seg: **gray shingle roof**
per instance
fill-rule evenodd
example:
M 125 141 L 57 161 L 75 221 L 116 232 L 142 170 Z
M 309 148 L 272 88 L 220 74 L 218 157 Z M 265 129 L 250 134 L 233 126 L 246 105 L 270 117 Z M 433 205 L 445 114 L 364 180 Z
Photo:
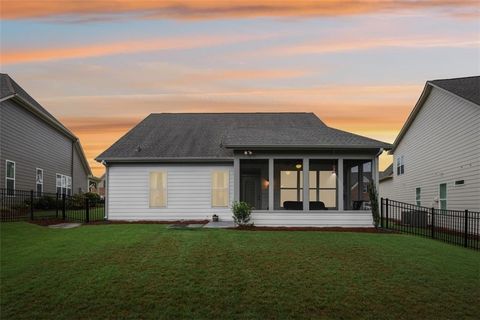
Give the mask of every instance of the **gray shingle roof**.
M 161 159 L 190 158 L 197 159 L 230 159 L 234 156 L 232 148 L 275 147 L 281 149 L 286 147 L 307 148 L 368 148 L 375 149 L 392 147 L 386 143 L 330 128 L 312 113 L 182 113 L 174 114 L 165 113 L 161 114 L 151 114 L 103 153 L 96 160 Z
M 473 76 L 471 77 L 457 78 L 436 80 L 428 81 L 432 84 L 448 91 L 480 106 L 480 76 Z
M 379 173 L 379 179 L 380 181 L 385 179 L 393 177 L 393 164 L 392 164 L 389 166 L 383 171 Z

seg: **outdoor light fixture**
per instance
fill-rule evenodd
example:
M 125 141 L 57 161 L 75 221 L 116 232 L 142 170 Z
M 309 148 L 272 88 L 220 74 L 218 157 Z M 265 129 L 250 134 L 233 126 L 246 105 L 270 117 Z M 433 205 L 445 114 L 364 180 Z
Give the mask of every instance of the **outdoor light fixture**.
M 301 169 L 302 168 L 302 164 L 299 163 L 295 165 L 296 169 Z
M 245 150 L 244 153 L 244 155 L 252 155 L 253 153 L 254 152 L 250 151 Z

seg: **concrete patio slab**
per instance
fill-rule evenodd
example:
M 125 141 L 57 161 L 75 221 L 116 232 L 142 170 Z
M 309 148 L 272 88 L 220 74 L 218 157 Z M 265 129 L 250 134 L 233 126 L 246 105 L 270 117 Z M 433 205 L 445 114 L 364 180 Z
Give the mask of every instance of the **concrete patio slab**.
M 81 226 L 81 223 L 59 223 L 61 224 L 50 225 L 47 227 L 51 228 L 68 229 L 75 228 Z
M 232 221 L 223 221 L 215 222 L 212 221 L 203 226 L 205 228 L 233 228 L 236 226 L 234 222 Z

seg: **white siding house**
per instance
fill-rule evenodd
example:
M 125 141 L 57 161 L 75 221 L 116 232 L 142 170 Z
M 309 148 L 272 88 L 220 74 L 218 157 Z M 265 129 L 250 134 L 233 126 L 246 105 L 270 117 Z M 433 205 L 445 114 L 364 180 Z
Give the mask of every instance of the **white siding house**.
M 480 77 L 465 78 L 433 81 L 428 82 L 420 99 L 395 142 L 393 150 L 393 174 L 391 179 L 382 180 L 380 186 L 380 194 L 398 201 L 443 209 L 480 211 L 480 106 L 478 102 L 480 94 Z
M 106 212 L 108 220 L 154 220 L 158 221 L 209 220 L 216 214 L 223 221 L 232 220 L 231 205 L 233 201 L 245 201 L 254 208 L 252 216 L 255 225 L 264 226 L 369 227 L 373 225 L 368 189 L 371 183 L 378 183 L 378 156 L 385 149 L 392 148 L 389 144 L 331 128 L 311 113 L 230 113 L 224 114 L 153 114 L 149 116 L 96 159 L 106 165 Z

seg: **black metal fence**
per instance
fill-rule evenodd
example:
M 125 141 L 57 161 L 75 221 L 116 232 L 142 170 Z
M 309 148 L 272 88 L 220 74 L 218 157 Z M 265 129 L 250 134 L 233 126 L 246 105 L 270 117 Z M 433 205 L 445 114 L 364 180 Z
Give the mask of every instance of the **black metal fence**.
M 460 245 L 469 248 L 480 250 L 480 212 L 436 209 L 424 207 L 382 198 L 381 201 L 381 224 L 383 228 L 440 240 L 451 244 Z
M 6 222 L 11 221 L 37 220 L 46 219 L 55 219 L 69 221 L 75 221 L 85 223 L 102 220 L 104 220 L 104 200 L 84 194 L 70 195 L 50 193 L 37 193 L 32 191 L 4 189 L 0 189 L 0 221 Z

